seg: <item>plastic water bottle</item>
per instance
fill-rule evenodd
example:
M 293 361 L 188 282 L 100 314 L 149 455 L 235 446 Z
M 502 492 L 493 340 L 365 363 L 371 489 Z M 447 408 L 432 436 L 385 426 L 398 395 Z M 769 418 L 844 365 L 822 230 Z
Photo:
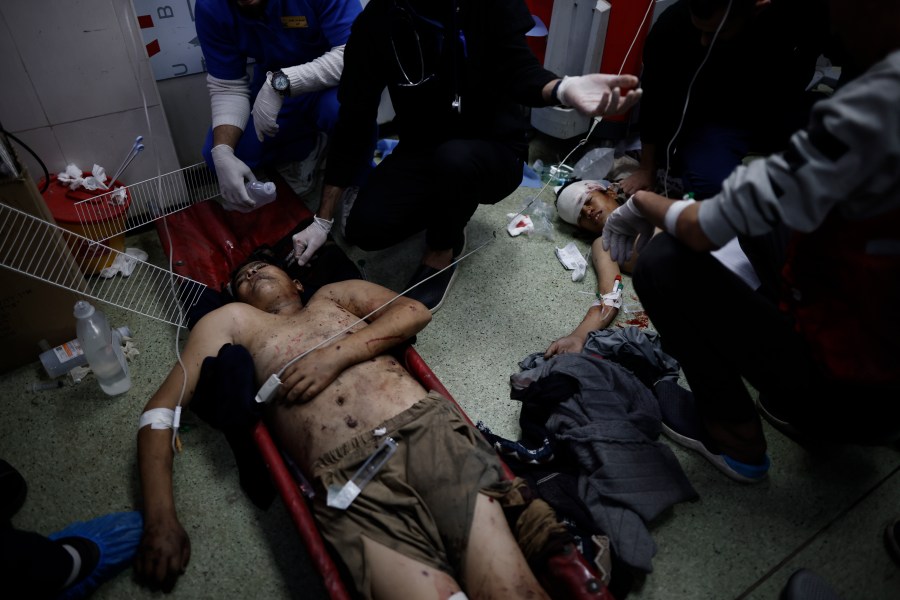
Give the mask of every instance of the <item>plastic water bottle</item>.
M 255 206 L 246 210 L 242 209 L 237 209 L 241 212 L 249 212 L 257 209 L 275 200 L 276 196 L 276 185 L 272 182 L 268 182 L 255 181 L 246 183 L 246 187 L 249 197 L 255 202 Z
M 123 393 L 130 389 L 131 381 L 127 364 L 119 337 L 119 332 L 111 330 L 105 315 L 86 301 L 77 301 L 74 308 L 74 315 L 77 320 L 77 335 L 83 352 L 91 369 L 96 376 L 102 390 L 111 396 Z
M 47 374 L 52 378 L 58 377 L 66 374 L 73 369 L 87 364 L 87 360 L 81 347 L 80 341 L 76 338 L 44 352 L 39 355 L 39 359 L 44 367 Z M 123 326 L 116 329 L 120 338 L 131 337 L 130 327 Z

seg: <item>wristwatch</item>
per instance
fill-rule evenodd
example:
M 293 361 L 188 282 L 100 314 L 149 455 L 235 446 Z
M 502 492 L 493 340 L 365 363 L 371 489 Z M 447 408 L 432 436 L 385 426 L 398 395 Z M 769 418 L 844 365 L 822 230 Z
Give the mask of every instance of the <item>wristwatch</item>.
M 271 85 L 274 90 L 284 97 L 290 96 L 291 90 L 291 84 L 289 78 L 283 71 L 279 70 L 272 73 L 271 78 Z

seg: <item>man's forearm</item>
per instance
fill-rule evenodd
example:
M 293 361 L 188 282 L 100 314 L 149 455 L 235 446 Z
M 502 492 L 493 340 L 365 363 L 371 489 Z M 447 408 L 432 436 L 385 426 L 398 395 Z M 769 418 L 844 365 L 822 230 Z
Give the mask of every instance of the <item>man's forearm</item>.
M 603 329 L 609 326 L 618 314 L 618 309 L 613 307 L 600 304 L 590 307 L 582 321 L 570 335 L 579 338 L 583 344 L 588 335 L 593 331 Z
M 354 341 L 359 342 L 364 349 L 362 353 L 362 361 L 380 355 L 415 335 L 425 327 L 431 320 L 431 313 L 421 304 L 401 296 L 391 304 L 380 314 L 376 314 L 376 319 L 367 327 L 353 335 Z
M 656 152 L 656 144 L 651 142 L 642 142 L 641 156 L 640 163 L 640 168 L 655 174 L 657 169 Z
M 674 234 L 678 239 L 693 249 L 699 251 L 711 250 L 716 247 L 705 234 L 700 225 L 698 216 L 700 203 L 693 203 L 685 208 L 678 217 L 676 224 L 676 230 Z M 673 204 L 673 200 L 651 192 L 637 192 L 634 196 L 635 204 L 647 221 L 660 228 L 664 228 L 665 215 Z
M 174 453 L 171 446 L 172 434 L 171 429 L 155 430 L 148 426 L 142 428 L 138 434 L 138 454 L 145 518 L 148 523 L 157 522 L 171 518 L 176 518 L 172 477 L 173 459 Z
M 342 194 L 343 194 L 344 188 L 326 184 L 323 188 L 320 204 L 316 213 L 318 217 L 328 220 L 333 219 Z
M 213 147 L 223 144 L 235 149 L 243 133 L 241 129 L 232 125 L 219 125 L 213 129 Z

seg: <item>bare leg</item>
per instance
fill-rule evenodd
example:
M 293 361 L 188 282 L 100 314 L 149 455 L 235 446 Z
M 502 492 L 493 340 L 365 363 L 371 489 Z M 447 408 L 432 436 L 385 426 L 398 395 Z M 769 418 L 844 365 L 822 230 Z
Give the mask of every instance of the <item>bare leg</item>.
M 407 557 L 368 538 L 364 538 L 364 546 L 365 558 L 372 571 L 372 591 L 375 599 L 412 598 L 426 600 L 446 600 L 455 593 L 461 591 L 459 584 L 448 574 Z
M 479 493 L 476 503 L 464 568 L 463 580 L 469 600 L 507 599 L 520 598 L 550 600 L 548 596 L 537 581 L 508 526 L 499 503 L 484 495 Z

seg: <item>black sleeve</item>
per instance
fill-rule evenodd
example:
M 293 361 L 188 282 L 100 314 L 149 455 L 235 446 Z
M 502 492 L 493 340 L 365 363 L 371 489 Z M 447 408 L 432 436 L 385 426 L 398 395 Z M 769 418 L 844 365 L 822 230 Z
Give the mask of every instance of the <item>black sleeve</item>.
M 330 141 L 325 177 L 326 184 L 344 187 L 352 185 L 371 157 L 377 129 L 377 114 L 382 92 L 386 86 L 386 82 L 378 37 L 378 24 L 374 10 L 362 12 L 354 23 L 344 53 L 344 64 L 340 83 L 338 88 L 339 116 Z
M 643 143 L 660 144 L 665 142 L 670 111 L 666 108 L 674 102 L 674 89 L 688 84 L 677 81 L 678 77 L 673 77 L 675 71 L 684 76 L 683 69 L 672 68 L 680 62 L 677 58 L 672 58 L 672 53 L 676 53 L 680 45 L 676 32 L 679 26 L 680 16 L 687 12 L 686 3 L 682 0 L 663 12 L 651 29 L 644 44 L 643 55 L 643 65 L 641 86 L 643 90 L 639 120 L 640 136 Z
M 559 76 L 542 67 L 526 42 L 525 33 L 533 27 L 534 22 L 523 0 L 496 0 L 491 3 L 493 10 L 486 20 L 491 25 L 490 33 L 494 41 L 490 50 L 497 66 L 496 71 L 493 75 L 497 77 L 501 89 L 505 90 L 510 99 L 518 103 L 533 107 L 541 107 L 549 105 L 542 97 L 542 91 L 545 85 Z

